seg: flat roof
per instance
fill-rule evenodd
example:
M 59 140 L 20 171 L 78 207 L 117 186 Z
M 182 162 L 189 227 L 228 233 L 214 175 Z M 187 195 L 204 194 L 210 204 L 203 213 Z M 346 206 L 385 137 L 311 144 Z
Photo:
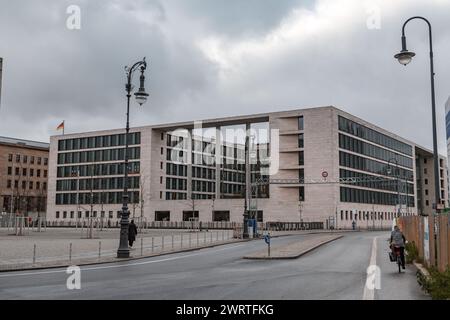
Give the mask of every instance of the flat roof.
M 32 148 L 39 149 L 43 149 L 48 150 L 50 145 L 47 143 L 29 140 L 15 138 L 7 137 L 0 136 L 0 144 L 6 145 L 10 145 L 20 147 Z

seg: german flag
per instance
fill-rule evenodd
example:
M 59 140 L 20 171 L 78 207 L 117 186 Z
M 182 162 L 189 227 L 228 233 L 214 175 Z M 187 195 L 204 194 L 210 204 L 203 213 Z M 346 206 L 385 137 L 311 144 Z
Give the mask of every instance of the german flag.
M 64 133 L 64 120 L 57 126 L 56 130 L 63 130 L 63 135 Z

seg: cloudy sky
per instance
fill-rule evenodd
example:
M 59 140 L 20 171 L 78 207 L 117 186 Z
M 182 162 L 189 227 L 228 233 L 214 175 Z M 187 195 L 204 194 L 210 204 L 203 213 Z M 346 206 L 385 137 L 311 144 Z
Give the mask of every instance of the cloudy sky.
M 0 135 L 45 141 L 58 132 L 54 128 L 65 119 L 66 133 L 123 127 L 125 119 L 124 67 L 145 56 L 149 62 L 146 85 L 151 99 L 142 107 L 132 104 L 131 125 L 140 125 L 283 110 L 315 106 L 333 105 L 393 132 L 431 148 L 431 116 L 429 78 L 428 39 L 426 25 L 420 21 L 411 22 L 407 27 L 408 47 L 418 55 L 406 68 L 392 58 L 400 49 L 401 24 L 412 15 L 424 15 L 433 23 L 436 78 L 438 128 L 440 152 L 446 153 L 444 107 L 450 92 L 450 0 L 204 0 L 107 0 L 103 1 L 23 0 L 14 1 L 0 0 L 0 57 L 4 58 Z M 73 4 L 81 9 L 81 26 L 80 30 L 67 28 L 67 20 L 74 21 L 66 9 Z

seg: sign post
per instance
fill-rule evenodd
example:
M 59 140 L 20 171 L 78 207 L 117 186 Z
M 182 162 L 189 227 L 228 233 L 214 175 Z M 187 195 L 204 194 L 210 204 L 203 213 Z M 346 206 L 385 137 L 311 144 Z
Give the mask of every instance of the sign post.
M 268 257 L 270 257 L 270 241 L 271 243 L 270 233 L 268 233 L 268 234 L 264 236 L 264 240 L 268 246 Z

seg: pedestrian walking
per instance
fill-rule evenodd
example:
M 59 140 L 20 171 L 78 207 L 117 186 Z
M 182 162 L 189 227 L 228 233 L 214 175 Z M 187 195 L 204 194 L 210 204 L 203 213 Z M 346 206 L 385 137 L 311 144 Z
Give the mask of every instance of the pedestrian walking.
M 137 232 L 137 228 L 133 220 L 132 219 L 129 225 L 128 234 L 128 238 L 129 246 L 132 247 L 133 245 L 133 243 L 136 239 Z

